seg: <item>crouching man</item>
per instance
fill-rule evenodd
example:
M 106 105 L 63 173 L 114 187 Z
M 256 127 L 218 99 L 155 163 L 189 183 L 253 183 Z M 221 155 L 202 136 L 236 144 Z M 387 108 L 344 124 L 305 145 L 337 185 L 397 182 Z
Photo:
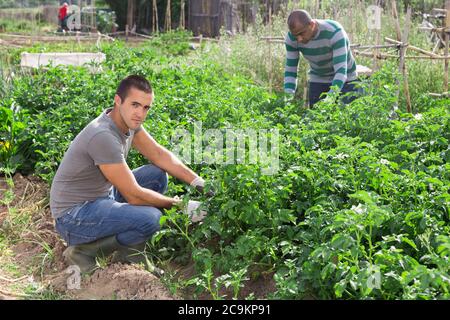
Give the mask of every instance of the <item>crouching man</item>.
M 150 83 L 141 76 L 131 75 L 121 81 L 114 98 L 114 107 L 104 110 L 102 114 L 87 125 L 75 138 L 66 152 L 53 180 L 50 193 L 50 206 L 56 229 L 69 246 L 64 252 L 64 257 L 70 265 L 77 265 L 82 272 L 91 273 L 96 267 L 96 257 L 101 256 L 106 257 L 114 254 L 111 261 L 131 263 L 144 261 L 143 251 L 147 242 L 160 228 L 161 209 L 181 205 L 181 200 L 164 196 L 168 183 L 167 173 L 203 191 L 204 180 L 186 166 L 173 154 L 155 141 L 142 125 L 152 104 L 154 97 Z M 131 171 L 126 162 L 127 155 L 132 146 L 152 163 Z

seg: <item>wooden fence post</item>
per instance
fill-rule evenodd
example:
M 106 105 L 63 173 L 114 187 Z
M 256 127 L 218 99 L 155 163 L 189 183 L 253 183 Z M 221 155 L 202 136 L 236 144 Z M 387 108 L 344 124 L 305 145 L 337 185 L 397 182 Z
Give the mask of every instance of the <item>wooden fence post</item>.
M 135 0 L 128 0 L 127 15 L 127 22 L 128 28 L 126 28 L 130 30 L 133 29 L 134 10 L 134 8 Z
M 185 29 L 185 0 L 181 0 L 180 5 L 180 13 L 179 28 L 181 29 Z
M 391 0 L 391 5 L 392 15 L 394 22 L 395 29 L 396 31 L 397 41 L 401 41 L 402 35 L 401 36 L 401 31 L 399 21 L 397 9 L 397 5 L 395 0 Z
M 272 45 L 270 41 L 269 44 L 269 91 L 271 95 L 272 93 L 272 75 L 273 71 L 272 60 L 273 59 L 272 54 Z M 269 9 L 269 15 L 268 19 L 269 27 L 269 36 L 273 35 L 272 34 L 272 7 L 270 4 Z
M 404 80 L 404 85 L 405 95 L 407 106 L 408 112 L 411 112 L 411 103 L 409 89 L 408 78 L 406 64 L 406 55 L 407 47 L 405 47 L 408 40 L 410 24 L 411 20 L 411 9 L 409 6 L 408 8 L 403 35 L 401 33 L 396 1 L 395 0 L 391 0 L 391 4 L 392 16 L 396 30 L 397 36 L 397 41 L 400 41 L 402 43 L 399 51 L 400 60 L 399 67 L 399 72 L 403 74 Z M 397 94 L 397 102 L 393 109 L 394 113 L 398 108 L 398 101 L 400 93 L 400 81 L 395 81 L 398 87 Z
M 153 0 L 152 13 L 152 32 L 155 33 L 159 32 L 158 12 L 157 5 L 157 0 Z
M 166 14 L 165 19 L 165 31 L 170 31 L 171 29 L 171 1 L 169 0 L 167 0 Z
M 406 19 L 405 24 L 404 32 L 402 36 L 402 46 L 400 50 L 400 64 L 399 69 L 402 73 L 404 78 L 404 85 L 405 95 L 407 106 L 407 111 L 411 113 L 412 112 L 410 96 L 408 78 L 408 74 L 406 64 L 406 58 L 407 47 L 405 46 L 408 42 L 410 25 L 411 21 L 411 7 L 408 6 Z

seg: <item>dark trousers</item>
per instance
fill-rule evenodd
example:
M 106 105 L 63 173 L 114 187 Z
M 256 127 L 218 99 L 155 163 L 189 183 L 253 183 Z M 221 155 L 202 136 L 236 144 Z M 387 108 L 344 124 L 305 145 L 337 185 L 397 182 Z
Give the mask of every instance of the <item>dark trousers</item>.
M 329 91 L 332 83 L 325 83 L 309 82 L 309 106 L 311 107 L 319 101 L 324 98 L 320 98 L 320 95 Z M 361 93 L 361 90 L 355 84 L 359 83 L 357 80 L 350 82 L 346 82 L 344 86 L 341 91 L 341 95 L 349 92 Z M 357 98 L 357 95 L 352 96 L 344 97 L 343 101 L 346 105 L 350 103 Z

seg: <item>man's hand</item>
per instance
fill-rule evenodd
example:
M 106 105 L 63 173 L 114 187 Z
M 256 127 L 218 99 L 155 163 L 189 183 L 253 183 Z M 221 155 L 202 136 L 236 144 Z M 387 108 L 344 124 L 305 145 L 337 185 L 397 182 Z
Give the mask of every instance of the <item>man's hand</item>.
M 173 206 L 176 207 L 180 208 L 181 210 L 183 207 L 183 200 L 177 195 L 172 198 L 175 200 Z
M 327 94 L 327 96 L 322 100 L 324 104 L 334 104 L 336 102 L 336 98 L 335 96 L 331 94 Z
M 340 90 L 338 86 L 336 85 L 332 86 L 331 86 L 329 91 L 327 93 L 323 93 L 321 94 L 326 95 L 324 99 L 322 99 L 325 104 L 332 104 L 336 103 L 340 94 Z
M 196 186 L 196 188 L 199 192 L 203 194 L 207 197 L 210 198 L 214 196 L 215 196 L 215 193 L 211 186 L 208 192 L 205 193 L 204 191 L 204 187 L 202 186 Z
M 210 190 L 208 192 L 204 193 L 204 190 L 205 180 L 200 177 L 195 178 L 190 184 L 191 186 L 196 188 L 197 190 L 198 191 L 208 197 L 213 197 L 215 194 L 214 189 L 213 191 L 211 187 Z
M 291 103 L 294 99 L 295 95 L 290 93 L 285 93 L 284 96 L 284 103 L 286 104 Z

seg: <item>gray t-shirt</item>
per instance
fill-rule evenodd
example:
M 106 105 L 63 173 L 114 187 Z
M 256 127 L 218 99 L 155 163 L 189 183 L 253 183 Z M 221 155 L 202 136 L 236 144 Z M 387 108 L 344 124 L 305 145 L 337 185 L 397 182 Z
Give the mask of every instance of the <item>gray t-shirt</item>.
M 128 135 L 121 132 L 111 118 L 107 114 L 113 109 L 111 108 L 106 110 L 98 117 L 89 123 L 75 138 L 66 152 L 53 180 L 50 193 L 50 206 L 52 214 L 55 219 L 61 216 L 70 209 L 85 202 L 108 196 L 110 189 L 112 185 L 104 176 L 98 166 L 102 164 L 123 163 L 126 159 L 129 151 L 131 147 L 134 134 L 141 130 L 141 127 L 134 131 L 130 129 Z

